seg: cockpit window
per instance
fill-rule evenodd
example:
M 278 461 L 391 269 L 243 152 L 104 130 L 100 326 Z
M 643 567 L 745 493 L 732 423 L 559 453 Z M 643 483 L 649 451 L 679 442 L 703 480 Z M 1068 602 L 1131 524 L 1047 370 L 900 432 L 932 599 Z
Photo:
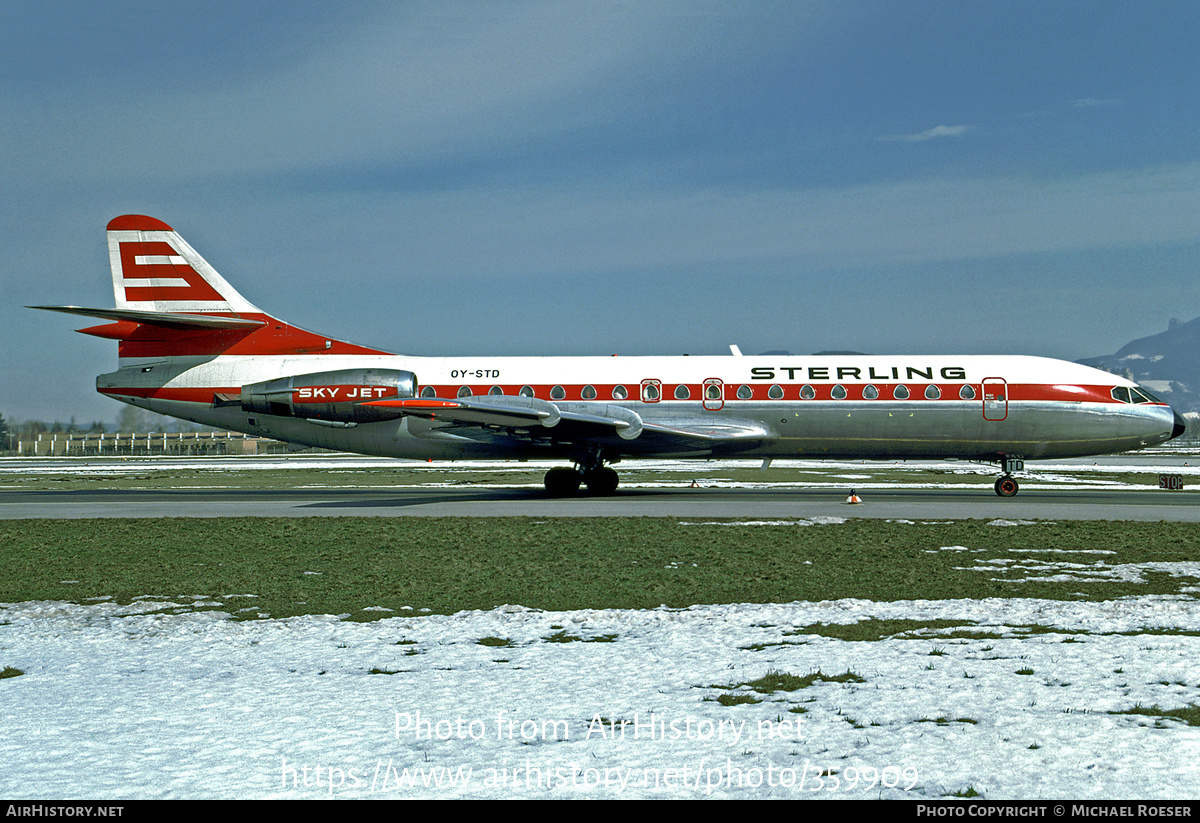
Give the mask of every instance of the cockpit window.
M 1111 391 L 1111 396 L 1119 402 L 1126 403 L 1132 403 L 1129 387 L 1119 386 L 1113 388 Z
M 1134 403 L 1152 403 L 1163 404 L 1163 401 L 1141 387 L 1131 389 Z

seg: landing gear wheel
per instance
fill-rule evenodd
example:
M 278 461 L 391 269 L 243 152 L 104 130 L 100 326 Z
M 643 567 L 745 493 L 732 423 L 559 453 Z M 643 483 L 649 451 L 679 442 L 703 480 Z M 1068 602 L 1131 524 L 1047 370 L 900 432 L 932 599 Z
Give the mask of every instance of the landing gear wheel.
M 584 474 L 583 479 L 592 495 L 599 496 L 606 496 L 614 493 L 619 483 L 618 473 L 614 469 L 607 467 L 600 467 Z
M 580 473 L 573 468 L 561 467 L 549 469 L 544 478 L 544 485 L 548 494 L 555 497 L 572 495 L 578 490 L 582 480 Z
M 995 483 L 995 490 L 996 494 L 1002 497 L 1012 497 L 1016 495 L 1019 489 L 1017 481 L 1011 476 L 1006 475 L 997 479 Z

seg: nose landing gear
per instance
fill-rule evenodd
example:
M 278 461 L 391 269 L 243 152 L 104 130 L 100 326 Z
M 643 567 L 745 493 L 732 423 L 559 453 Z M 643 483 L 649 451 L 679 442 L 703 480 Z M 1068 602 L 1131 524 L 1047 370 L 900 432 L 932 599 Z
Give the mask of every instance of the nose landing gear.
M 997 495 L 1006 498 L 1015 496 L 1019 490 L 1019 484 L 1012 476 L 1012 472 L 1019 472 L 1024 470 L 1024 463 L 1023 458 L 1004 455 L 998 461 L 1004 474 L 995 481 L 994 488 Z
M 1011 497 L 1016 495 L 1019 489 L 1019 485 L 1015 479 L 1009 475 L 1004 475 L 996 480 L 994 488 L 997 495 L 1003 497 Z

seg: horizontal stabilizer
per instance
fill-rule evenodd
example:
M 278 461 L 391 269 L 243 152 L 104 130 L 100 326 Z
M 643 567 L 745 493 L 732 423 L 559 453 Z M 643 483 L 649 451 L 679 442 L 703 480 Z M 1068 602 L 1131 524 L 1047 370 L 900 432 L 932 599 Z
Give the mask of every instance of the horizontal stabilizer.
M 202 314 L 194 314 L 142 311 L 126 309 L 105 309 L 70 306 L 26 306 L 28 308 L 58 312 L 119 321 L 126 321 L 141 324 L 176 329 L 196 329 L 209 330 L 232 329 L 250 329 L 266 325 L 263 321 L 243 318 Z

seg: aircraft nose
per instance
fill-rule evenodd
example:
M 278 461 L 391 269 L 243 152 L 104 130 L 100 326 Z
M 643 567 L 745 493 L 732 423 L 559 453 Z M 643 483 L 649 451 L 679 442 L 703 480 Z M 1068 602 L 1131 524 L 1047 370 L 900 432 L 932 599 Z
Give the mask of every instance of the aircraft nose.
M 1174 412 L 1174 424 L 1170 439 L 1176 438 L 1182 435 L 1186 430 L 1186 425 L 1182 417 L 1178 412 Z

